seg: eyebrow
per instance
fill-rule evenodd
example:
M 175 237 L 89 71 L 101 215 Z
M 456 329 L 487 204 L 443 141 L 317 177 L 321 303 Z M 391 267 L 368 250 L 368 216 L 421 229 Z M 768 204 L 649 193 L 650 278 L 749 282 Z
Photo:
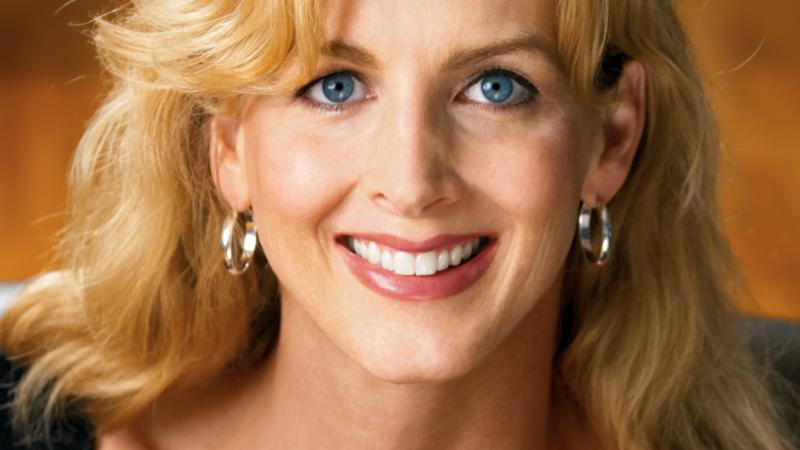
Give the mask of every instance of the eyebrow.
M 471 66 L 493 57 L 521 51 L 541 54 L 555 65 L 557 60 L 548 39 L 538 33 L 525 33 L 514 38 L 499 40 L 477 48 L 459 49 L 453 51 L 443 59 L 439 66 L 445 71 L 452 71 Z M 358 65 L 374 69 L 380 67 L 377 58 L 363 47 L 340 40 L 333 40 L 328 42 L 323 51 L 325 55 L 345 60 Z
M 323 54 L 348 61 L 361 66 L 365 66 L 371 68 L 377 68 L 379 65 L 376 58 L 365 48 L 339 40 L 328 41 L 328 43 L 323 49 Z

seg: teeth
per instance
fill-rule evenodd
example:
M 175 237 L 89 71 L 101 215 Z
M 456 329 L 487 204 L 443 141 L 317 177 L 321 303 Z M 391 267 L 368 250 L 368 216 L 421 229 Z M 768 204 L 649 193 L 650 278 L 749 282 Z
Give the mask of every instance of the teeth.
M 415 275 L 433 275 L 437 270 L 437 255 L 435 251 L 425 252 L 426 253 L 417 254 L 415 264 Z
M 367 251 L 366 247 L 363 243 L 363 242 L 358 240 L 354 240 L 354 249 L 357 254 L 362 257 L 366 258 L 367 256 Z
M 441 271 L 447 269 L 450 265 L 450 257 L 448 252 L 446 251 L 442 251 L 444 252 L 439 253 L 437 260 L 437 271 Z
M 385 269 L 390 271 L 394 271 L 394 265 L 393 256 L 391 252 L 384 250 L 382 253 L 381 262 L 381 266 Z
M 463 259 L 467 259 L 471 256 L 472 252 L 472 242 L 468 243 L 464 246 L 464 252 Z
M 456 266 L 460 264 L 462 259 L 463 253 L 463 247 L 459 245 L 452 249 L 450 253 L 450 265 L 452 266 Z
M 381 251 L 377 244 L 373 242 L 369 242 L 368 247 L 368 261 L 373 264 L 378 264 L 381 260 L 382 254 L 381 256 Z
M 409 253 L 405 252 L 397 252 L 394 256 L 394 272 L 399 275 L 415 275 L 415 259 L 413 255 Z
M 351 250 L 372 264 L 379 265 L 384 269 L 399 275 L 429 276 L 453 266 L 457 266 L 467 260 L 477 252 L 480 242 L 478 238 L 463 245 L 457 245 L 448 251 L 432 251 L 421 253 L 412 253 L 399 251 L 395 252 L 385 249 L 381 249 L 377 243 L 370 241 L 364 241 L 348 237 L 347 243 Z

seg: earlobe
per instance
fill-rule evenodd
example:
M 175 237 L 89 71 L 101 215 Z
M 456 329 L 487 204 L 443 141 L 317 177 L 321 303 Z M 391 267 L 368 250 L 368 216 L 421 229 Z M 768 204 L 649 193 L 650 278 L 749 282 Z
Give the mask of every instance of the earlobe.
M 631 60 L 626 63 L 619 80 L 612 94 L 612 100 L 602 111 L 597 144 L 582 189 L 582 200 L 591 207 L 608 203 L 616 194 L 623 185 L 628 176 L 641 140 L 645 122 L 646 98 L 646 75 L 644 66 L 639 61 Z
M 251 205 L 251 201 L 247 182 L 243 142 L 240 138 L 241 126 L 238 120 L 215 116 L 211 121 L 209 129 L 209 154 L 210 168 L 213 180 L 220 193 L 234 211 L 243 211 Z

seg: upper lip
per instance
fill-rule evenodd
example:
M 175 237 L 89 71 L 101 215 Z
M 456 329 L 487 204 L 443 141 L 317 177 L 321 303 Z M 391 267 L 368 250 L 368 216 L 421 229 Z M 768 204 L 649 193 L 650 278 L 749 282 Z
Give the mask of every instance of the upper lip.
M 439 249 L 454 244 L 458 244 L 481 237 L 492 237 L 487 233 L 453 234 L 441 234 L 423 241 L 411 241 L 394 235 L 382 233 L 354 233 L 350 234 L 345 233 L 338 235 L 337 239 L 343 239 L 349 236 L 361 240 L 372 241 L 400 251 L 419 253 Z

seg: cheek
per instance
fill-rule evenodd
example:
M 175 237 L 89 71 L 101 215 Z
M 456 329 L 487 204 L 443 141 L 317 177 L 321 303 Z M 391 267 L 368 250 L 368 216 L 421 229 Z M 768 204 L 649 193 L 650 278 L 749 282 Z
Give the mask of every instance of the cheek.
M 258 123 L 278 123 L 266 113 L 251 115 L 246 141 L 248 155 L 248 180 L 254 203 L 263 206 L 268 217 L 278 217 L 285 223 L 293 223 L 292 227 L 313 225 L 345 195 L 351 184 L 347 158 L 336 148 L 332 148 L 330 141 L 311 133 L 294 133 L 286 129 L 272 130 Z
M 578 129 L 566 120 L 555 120 L 538 126 L 530 132 L 505 133 L 507 139 L 482 142 L 474 137 L 470 138 L 475 153 L 481 152 L 485 155 L 475 166 L 473 178 L 491 200 L 512 216 L 539 223 L 552 221 L 554 213 L 564 212 L 578 200 L 583 177 L 581 159 L 584 142 Z
M 308 288 L 293 281 L 304 280 L 307 273 L 322 273 L 325 269 L 325 255 L 328 236 L 323 232 L 323 221 L 351 190 L 353 169 L 348 167 L 348 159 L 341 154 L 341 146 L 331 147 L 331 141 L 317 136 L 312 132 L 304 133 L 294 132 L 271 113 L 250 115 L 245 128 L 245 143 L 248 181 L 261 245 L 273 270 L 282 281 L 283 288 L 292 291 Z M 261 125 L 280 123 L 280 127 Z
M 279 143 L 259 141 L 256 146 L 258 154 L 253 157 L 255 174 L 250 178 L 254 180 L 255 188 L 254 201 L 273 212 L 289 221 L 307 223 L 313 222 L 321 211 L 338 196 L 338 192 L 343 186 L 340 168 L 335 160 L 317 152 L 309 153 L 296 146 L 292 148 L 284 146 Z
M 565 118 L 555 118 L 539 123 L 529 131 L 509 130 L 505 133 L 491 133 L 494 137 L 502 135 L 509 138 L 494 142 L 473 140 L 475 151 L 491 150 L 492 158 L 486 158 L 482 166 L 472 175 L 491 204 L 505 219 L 505 225 L 513 230 L 506 244 L 509 265 L 502 267 L 507 281 L 497 297 L 505 300 L 486 307 L 495 309 L 495 315 L 509 318 L 507 324 L 514 325 L 519 318 L 525 317 L 532 311 L 542 311 L 534 307 L 557 280 L 565 258 L 573 241 L 577 219 L 577 208 L 584 172 L 584 166 L 588 137 L 577 121 L 572 121 Z

